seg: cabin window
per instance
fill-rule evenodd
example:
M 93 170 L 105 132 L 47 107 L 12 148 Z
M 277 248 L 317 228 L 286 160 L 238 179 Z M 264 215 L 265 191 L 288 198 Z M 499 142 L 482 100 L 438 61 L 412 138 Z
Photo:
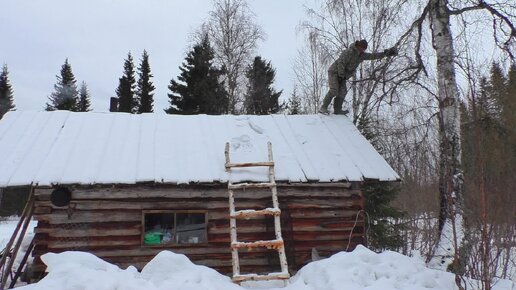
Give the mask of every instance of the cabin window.
M 150 211 L 143 213 L 143 224 L 144 228 L 143 241 L 143 245 L 159 245 L 196 244 L 207 243 L 207 239 L 206 212 L 180 212 Z

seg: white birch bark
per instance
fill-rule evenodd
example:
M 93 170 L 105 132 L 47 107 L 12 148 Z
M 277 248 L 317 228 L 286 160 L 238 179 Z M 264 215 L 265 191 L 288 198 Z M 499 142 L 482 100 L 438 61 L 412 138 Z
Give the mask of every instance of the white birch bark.
M 459 93 L 455 74 L 454 59 L 454 49 L 450 26 L 450 16 L 448 8 L 448 0 L 430 0 L 429 14 L 434 48 L 436 53 L 437 62 L 439 112 L 440 150 L 440 161 L 439 186 L 441 202 L 440 225 L 440 238 L 435 253 L 434 266 L 440 266 L 445 269 L 452 260 L 458 261 L 460 247 L 463 235 L 462 192 L 461 140 L 460 131 Z

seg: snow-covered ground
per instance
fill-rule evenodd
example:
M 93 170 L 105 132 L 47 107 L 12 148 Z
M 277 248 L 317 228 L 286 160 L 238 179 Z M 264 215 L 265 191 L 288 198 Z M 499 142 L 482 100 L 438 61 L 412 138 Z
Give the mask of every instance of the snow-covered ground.
M 48 267 L 48 275 L 38 283 L 16 288 L 22 290 L 139 290 L 143 289 L 148 290 L 233 290 L 255 288 L 266 289 L 307 290 L 351 290 L 455 290 L 454 276 L 450 273 L 427 268 L 421 259 L 405 256 L 395 252 L 388 251 L 378 254 L 360 246 L 350 253 L 343 252 L 336 254 L 329 258 L 308 264 L 289 280 L 286 286 L 281 283 L 269 283 L 263 282 L 246 284 L 242 287 L 232 283 L 230 279 L 210 268 L 193 264 L 186 256 L 168 251 L 161 252 L 139 272 L 133 266 L 123 270 L 91 254 L 82 252 L 49 253 L 41 257 Z M 15 218 L 0 222 L 0 246 L 5 246 L 16 224 Z M 516 283 L 506 280 L 502 280 L 495 283 L 494 290 L 516 290 Z M 474 287 L 475 281 L 469 281 L 469 289 L 479 289 Z M 32 227 L 28 232 L 32 233 Z
M 19 218 L 20 217 L 13 216 L 4 218 L 0 217 L 0 251 L 4 249 L 9 241 L 16 228 Z M 17 256 L 14 264 L 14 268 L 17 268 L 32 239 L 34 235 L 33 230 L 36 225 L 36 221 L 30 221 L 29 225 L 22 243 L 20 252 Z
M 48 266 L 49 274 L 38 283 L 17 288 L 21 290 L 54 290 L 58 289 L 83 290 L 113 290 L 118 289 L 133 290 L 172 290 L 176 289 L 187 290 L 236 290 L 245 288 L 232 283 L 228 277 L 222 275 L 210 268 L 193 264 L 186 256 L 168 251 L 163 251 L 147 264 L 140 273 L 133 267 L 121 269 L 98 258 L 92 254 L 81 252 L 67 252 L 59 254 L 50 253 L 43 256 L 43 260 Z M 327 259 L 311 263 L 304 267 L 289 281 L 287 287 L 267 288 L 268 289 L 307 290 L 317 290 L 321 289 L 332 290 L 350 289 L 357 290 L 404 290 L 455 289 L 454 276 L 450 273 L 429 269 L 419 260 L 389 251 L 377 254 L 364 247 L 360 246 L 351 253 L 341 252 Z M 496 283 L 494 290 L 511 290 L 516 288 L 513 282 L 505 280 Z M 247 286 L 248 287 L 264 289 L 263 283 Z

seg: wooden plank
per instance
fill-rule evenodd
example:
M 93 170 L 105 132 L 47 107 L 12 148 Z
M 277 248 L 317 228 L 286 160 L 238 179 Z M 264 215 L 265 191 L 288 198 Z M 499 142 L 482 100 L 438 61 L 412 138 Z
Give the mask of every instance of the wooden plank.
M 265 208 L 267 209 L 259 210 L 240 210 L 230 213 L 230 217 L 235 218 L 248 218 L 260 216 L 268 216 L 266 215 L 272 216 L 281 215 L 281 210 L 277 208 Z
M 283 247 L 283 240 L 278 239 L 276 240 L 260 240 L 252 242 L 240 242 L 232 241 L 231 246 L 233 248 L 238 248 L 236 249 L 243 248 L 252 248 L 265 247 L 271 249 L 276 249 L 280 247 Z
M 232 184 L 228 184 L 228 188 L 231 189 L 241 189 L 260 188 L 271 188 L 276 186 L 277 185 L 273 182 L 270 182 L 266 183 L 244 183 Z
M 226 163 L 225 165 L 226 169 L 234 167 L 263 167 L 274 166 L 274 162 L 250 162 L 246 163 Z
M 259 275 L 254 273 L 250 274 L 246 274 L 234 275 L 232 279 L 234 282 L 253 281 L 262 281 L 279 280 L 283 280 L 291 278 L 288 272 L 273 272 L 275 273 L 271 273 L 263 275 Z

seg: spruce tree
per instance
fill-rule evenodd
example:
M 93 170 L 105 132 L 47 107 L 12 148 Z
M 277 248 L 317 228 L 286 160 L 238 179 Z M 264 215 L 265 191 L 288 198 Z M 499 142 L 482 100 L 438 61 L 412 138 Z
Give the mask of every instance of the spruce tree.
M 513 63 L 510 68 L 508 73 L 507 86 L 507 93 L 501 103 L 502 105 L 502 122 L 505 128 L 507 128 L 508 134 L 508 139 L 514 147 L 513 148 L 516 152 L 516 112 L 516 63 Z M 516 168 L 516 162 L 512 163 L 514 164 Z
M 402 232 L 405 227 L 400 221 L 406 214 L 390 205 L 395 199 L 399 192 L 399 184 L 370 180 L 364 183 L 363 188 L 365 203 L 364 209 L 367 214 L 368 221 L 367 239 L 369 248 L 376 251 L 391 250 L 397 251 L 403 246 L 404 242 L 402 236 Z
M 363 186 L 365 204 L 364 206 L 366 214 L 368 228 L 366 232 L 367 236 L 368 247 L 373 250 L 377 251 L 390 250 L 399 250 L 403 244 L 402 233 L 405 227 L 401 220 L 407 214 L 391 204 L 396 198 L 400 192 L 400 188 L 399 184 L 373 180 L 367 180 Z M 357 126 L 362 135 L 366 138 L 382 156 L 385 149 L 380 141 L 378 130 L 376 130 L 379 121 L 371 116 L 359 119 Z
M 13 98 L 13 90 L 9 80 L 8 72 L 8 68 L 6 64 L 4 64 L 2 70 L 0 74 L 0 120 L 4 114 L 11 110 L 15 109 Z
M 168 88 L 172 93 L 168 94 L 170 105 L 171 106 L 164 111 L 170 114 L 223 114 L 227 112 L 227 108 L 228 96 L 223 84 L 219 79 L 223 71 L 213 65 L 214 53 L 213 49 L 210 44 L 208 36 L 206 34 L 200 43 L 196 44 L 188 54 L 184 62 L 180 68 L 181 73 L 178 77 L 178 82 L 172 79 Z
M 272 68 L 271 63 L 264 60 L 259 56 L 257 56 L 251 65 L 249 65 L 246 75 L 248 79 L 247 92 L 246 92 L 244 105 L 247 114 L 262 115 L 277 113 L 281 108 L 278 101 L 282 91 L 276 92 L 272 86 L 275 78 L 275 69 Z
M 467 109 L 463 111 L 462 134 L 462 144 L 463 148 L 462 161 L 464 165 L 465 197 L 467 212 L 471 224 L 478 226 L 483 222 L 478 218 L 483 215 L 481 205 L 485 202 L 489 223 L 493 225 L 510 222 L 506 217 L 511 216 L 513 208 L 500 205 L 514 203 L 513 193 L 516 188 L 516 180 L 513 173 L 516 169 L 516 142 L 510 135 L 514 136 L 514 129 L 515 123 L 507 122 L 505 113 L 510 106 L 507 102 L 510 92 L 510 73 L 508 79 L 499 65 L 494 63 L 491 68 L 489 77 L 482 77 Z
M 78 111 L 81 112 L 86 112 L 91 111 L 91 98 L 86 83 L 83 81 L 80 88 L 79 93 Z
M 124 62 L 124 67 L 123 76 L 119 80 L 119 84 L 116 92 L 118 99 L 118 111 L 121 112 L 136 113 L 138 109 L 138 104 L 135 98 L 135 82 L 136 84 L 135 75 L 135 69 L 133 59 L 131 54 L 129 51 L 127 59 L 126 58 Z
M 302 108 L 300 96 L 297 93 L 297 89 L 295 86 L 294 89 L 288 101 L 287 107 L 288 109 L 288 114 L 291 115 L 302 114 Z
M 148 53 L 144 49 L 141 62 L 138 68 L 138 72 L 139 78 L 137 84 L 136 94 L 138 99 L 138 113 L 144 113 L 153 112 L 153 102 L 154 104 L 153 96 L 153 92 L 155 88 L 151 80 L 152 76 L 149 61 L 149 57 Z
M 46 105 L 46 111 L 60 110 L 78 111 L 78 95 L 79 95 L 74 74 L 73 74 L 71 66 L 68 61 L 68 59 L 66 59 L 64 64 L 62 65 L 60 75 L 56 75 L 57 82 L 54 86 L 54 92 L 50 95 L 49 100 Z

